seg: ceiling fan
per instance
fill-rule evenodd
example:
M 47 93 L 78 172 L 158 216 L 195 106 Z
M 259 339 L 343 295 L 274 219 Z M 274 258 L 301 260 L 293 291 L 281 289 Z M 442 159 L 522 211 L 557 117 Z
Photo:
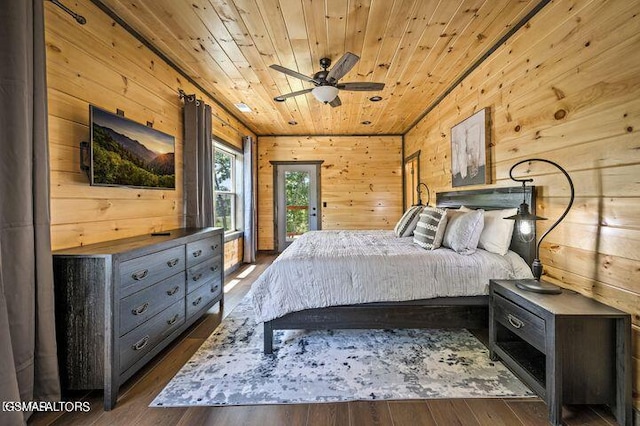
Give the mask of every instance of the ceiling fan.
M 355 82 L 339 83 L 338 81 L 351 70 L 360 58 L 353 53 L 347 52 L 338 60 L 331 70 L 327 70 L 331 65 L 331 60 L 328 58 L 321 58 L 319 62 L 323 69 L 315 73 L 313 77 L 309 77 L 296 71 L 274 64 L 269 67 L 275 70 L 310 83 L 314 83 L 315 87 L 277 96 L 273 99 L 278 102 L 283 102 L 288 98 L 304 94 L 311 92 L 318 100 L 333 107 L 337 107 L 342 104 L 338 94 L 339 90 L 354 91 L 379 91 L 383 89 L 385 85 L 384 83 L 363 82 Z

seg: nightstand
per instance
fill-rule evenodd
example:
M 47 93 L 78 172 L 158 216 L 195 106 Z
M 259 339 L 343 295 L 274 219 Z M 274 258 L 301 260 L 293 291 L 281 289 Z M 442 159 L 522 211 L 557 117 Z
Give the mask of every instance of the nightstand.
M 549 409 L 549 420 L 554 426 L 562 423 L 562 404 L 605 404 L 610 406 L 618 422 L 622 425 L 632 425 L 631 356 L 631 320 L 630 315 L 569 290 L 565 290 L 560 295 L 548 295 L 529 292 L 517 288 L 514 280 L 490 280 L 489 335 L 490 355 L 493 360 L 499 359 L 545 401 Z

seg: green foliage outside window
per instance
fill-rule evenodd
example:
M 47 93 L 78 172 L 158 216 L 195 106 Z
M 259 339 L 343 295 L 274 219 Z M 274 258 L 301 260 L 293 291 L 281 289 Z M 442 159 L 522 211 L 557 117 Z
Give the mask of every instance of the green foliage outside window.
M 287 207 L 286 213 L 287 215 L 287 235 L 291 237 L 296 235 L 300 235 L 309 230 L 309 213 L 308 209 L 309 201 L 309 190 L 310 182 L 308 172 L 288 171 L 285 174 L 285 203 Z
M 214 180 L 216 195 L 215 199 L 214 220 L 214 225 L 221 227 L 226 231 L 230 231 L 235 230 L 233 216 L 235 212 L 235 200 L 233 176 L 233 165 L 235 158 L 231 155 L 219 150 L 215 150 L 215 163 Z

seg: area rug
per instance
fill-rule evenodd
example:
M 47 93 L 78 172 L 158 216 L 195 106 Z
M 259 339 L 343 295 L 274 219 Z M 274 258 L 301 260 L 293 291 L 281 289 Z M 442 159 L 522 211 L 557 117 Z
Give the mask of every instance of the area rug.
M 246 297 L 228 316 L 150 405 L 157 407 L 211 406 L 324 402 L 440 398 L 509 397 L 522 397 L 533 396 L 532 392 L 499 362 L 492 362 L 484 345 L 466 330 L 385 330 L 277 331 L 274 336 L 274 355 L 264 355 L 262 325 L 256 324 L 249 301 Z

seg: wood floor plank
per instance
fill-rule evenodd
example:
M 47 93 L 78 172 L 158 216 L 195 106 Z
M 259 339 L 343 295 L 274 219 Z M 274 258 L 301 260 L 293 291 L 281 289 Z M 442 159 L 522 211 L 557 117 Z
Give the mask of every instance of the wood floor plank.
M 478 422 L 483 426 L 519 426 L 523 424 L 505 402 L 503 399 L 465 399 L 466 403 L 471 409 Z
M 469 407 L 463 399 L 438 399 L 436 400 L 427 400 L 426 403 L 428 406 L 437 425 L 442 426 L 469 426 L 480 425 L 480 424 Z
M 321 404 L 309 404 L 309 410 L 307 422 L 307 426 L 347 426 L 350 424 L 349 415 L 349 408 L 348 403 L 325 403 Z
M 273 405 L 218 407 L 212 407 L 201 410 L 198 412 L 192 411 L 186 414 L 184 420 L 180 420 L 182 425 L 196 426 L 200 425 L 231 426 L 298 426 L 306 424 L 308 411 L 308 404 L 298 404 L 294 405 Z
M 386 401 L 356 401 L 348 403 L 349 407 L 350 423 L 351 426 L 393 426 L 393 424 L 388 405 Z
M 577 406 L 567 406 L 563 407 L 563 422 L 568 426 L 611 426 L 611 424 L 605 420 L 599 415 L 588 407 L 576 405 Z
M 519 400 L 507 400 L 506 403 L 516 415 L 522 423 L 528 426 L 548 426 L 548 410 L 546 404 L 540 400 L 527 401 Z
M 393 424 L 396 426 L 435 426 L 437 425 L 426 402 L 422 400 L 418 401 L 389 401 L 388 404 L 392 419 Z

